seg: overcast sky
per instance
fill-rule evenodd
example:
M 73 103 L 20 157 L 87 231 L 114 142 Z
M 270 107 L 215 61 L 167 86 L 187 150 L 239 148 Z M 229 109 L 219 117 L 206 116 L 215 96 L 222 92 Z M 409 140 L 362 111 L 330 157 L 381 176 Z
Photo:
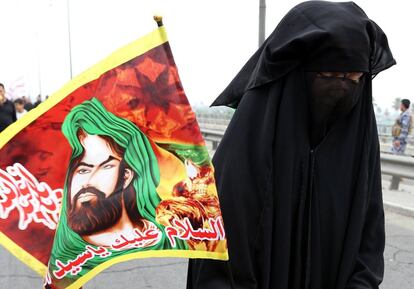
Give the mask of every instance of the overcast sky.
M 28 94 L 33 98 L 40 92 L 44 95 L 53 93 L 70 79 L 68 23 L 70 23 L 72 69 L 74 77 L 115 50 L 155 29 L 156 25 L 152 18 L 153 14 L 162 14 L 173 52 L 187 96 L 193 104 L 209 104 L 222 91 L 257 48 L 258 42 L 258 26 L 259 0 L 210 0 L 206 1 L 174 0 L 100 0 L 0 0 L 0 29 L 2 38 L 0 53 L 0 80 L 9 88 L 19 83 L 24 83 Z M 414 67 L 414 60 L 411 55 L 414 44 L 413 36 L 414 26 L 412 11 L 408 6 L 409 1 L 396 0 L 390 1 L 361 0 L 356 2 L 387 34 L 391 49 L 398 64 L 387 71 L 380 74 L 374 81 L 374 96 L 378 104 L 383 107 L 390 107 L 394 98 L 398 97 L 414 99 L 410 67 Z M 270 34 L 288 10 L 301 1 L 267 0 L 266 35 Z

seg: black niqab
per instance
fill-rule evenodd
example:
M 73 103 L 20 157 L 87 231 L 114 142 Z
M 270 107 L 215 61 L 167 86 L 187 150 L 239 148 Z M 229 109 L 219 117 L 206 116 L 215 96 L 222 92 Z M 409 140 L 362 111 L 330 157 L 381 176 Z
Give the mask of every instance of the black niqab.
M 355 81 L 346 78 L 318 76 L 316 72 L 305 72 L 306 82 L 306 89 L 310 98 L 310 127 L 310 143 L 312 148 L 319 144 L 326 135 L 329 130 L 336 121 L 346 116 L 356 104 L 361 95 L 364 84 L 364 80 L 359 81 Z
M 379 147 L 375 117 L 373 113 L 371 79 L 379 72 L 395 64 L 384 32 L 353 2 L 339 3 L 320 1 L 308 1 L 293 8 L 220 96 L 212 105 L 228 105 L 237 109 L 213 159 L 216 171 L 216 179 L 228 241 L 230 261 L 226 262 L 210 260 L 190 260 L 187 288 L 208 289 L 244 288 L 277 289 L 345 289 L 377 288 L 383 277 L 383 252 L 385 241 Z M 312 72 L 364 72 L 359 84 L 353 85 L 346 80 L 334 79 L 347 82 L 342 97 L 332 100 L 326 113 L 322 105 L 314 105 L 315 98 L 326 93 L 324 87 L 331 80 L 312 79 Z M 318 111 L 325 114 L 319 118 Z M 316 90 L 312 92 L 313 83 Z

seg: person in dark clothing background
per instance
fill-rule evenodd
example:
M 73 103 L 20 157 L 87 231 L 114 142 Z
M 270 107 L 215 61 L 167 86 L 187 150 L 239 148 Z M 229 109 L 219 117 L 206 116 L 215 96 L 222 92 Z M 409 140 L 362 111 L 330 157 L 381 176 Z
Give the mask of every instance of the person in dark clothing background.
M 11 124 L 16 121 L 16 115 L 14 103 L 8 100 L 5 95 L 5 89 L 4 85 L 0 82 L 0 132 L 1 132 L 7 127 Z
M 35 106 L 36 105 L 33 105 L 30 98 L 25 96 L 22 96 L 22 100 L 24 101 L 24 108 L 27 112 L 28 111 L 32 110 Z
M 216 179 L 228 242 L 229 261 L 203 260 L 189 260 L 187 289 L 377 289 L 383 278 L 385 235 L 382 197 L 379 142 L 372 101 L 372 80 L 375 75 L 395 64 L 386 36 L 377 24 L 368 18 L 362 9 L 352 2 L 308 1 L 295 6 L 282 20 L 273 32 L 213 104 L 230 106 L 237 109 L 213 158 Z

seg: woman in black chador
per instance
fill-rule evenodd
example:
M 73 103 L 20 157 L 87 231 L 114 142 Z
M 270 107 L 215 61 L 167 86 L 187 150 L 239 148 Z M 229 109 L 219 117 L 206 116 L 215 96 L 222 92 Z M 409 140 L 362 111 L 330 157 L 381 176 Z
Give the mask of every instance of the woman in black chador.
M 385 241 L 381 180 L 379 143 L 372 102 L 372 80 L 375 75 L 395 64 L 384 32 L 353 2 L 339 3 L 320 1 L 308 1 L 293 8 L 220 96 L 212 105 L 226 105 L 237 109 L 222 141 L 213 159 L 229 248 L 230 261 L 194 260 L 190 262 L 187 288 L 192 289 L 369 289 L 378 288 L 383 276 L 383 253 Z

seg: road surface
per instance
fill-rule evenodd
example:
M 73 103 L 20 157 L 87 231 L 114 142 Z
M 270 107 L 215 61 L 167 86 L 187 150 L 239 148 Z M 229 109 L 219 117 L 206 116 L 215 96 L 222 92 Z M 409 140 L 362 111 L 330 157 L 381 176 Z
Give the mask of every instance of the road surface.
M 126 289 L 184 289 L 186 277 L 187 259 L 180 259 L 172 258 L 170 259 L 158 259 L 136 260 L 116 265 L 105 271 L 85 285 L 83 289 L 117 289 L 121 288 Z M 384 282 L 380 288 L 383 289 L 410 289 L 414 288 L 414 218 L 405 217 L 391 212 L 386 212 L 386 225 L 387 239 L 385 255 L 385 259 L 386 269 Z M 13 288 L 26 289 L 41 288 L 41 278 L 1 247 L 0 250 L 0 267 L 2 271 L 0 275 L 0 289 Z

